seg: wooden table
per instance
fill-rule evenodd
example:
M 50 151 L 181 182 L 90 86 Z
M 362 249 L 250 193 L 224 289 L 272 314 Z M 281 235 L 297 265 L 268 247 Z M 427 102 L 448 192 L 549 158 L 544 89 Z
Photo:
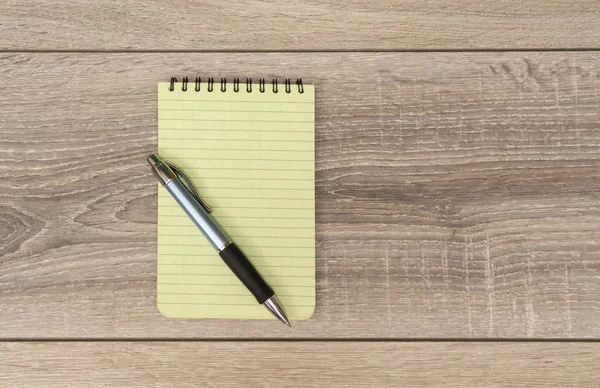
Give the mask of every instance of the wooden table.
M 140 2 L 28 0 L 0 5 L 0 386 L 112 387 L 283 386 L 525 386 L 596 387 L 600 385 L 600 90 L 600 6 L 596 0 L 562 1 L 483 0 L 321 1 Z M 157 83 L 175 75 L 226 77 L 298 77 L 316 85 L 317 307 L 313 319 L 295 323 L 291 330 L 276 322 L 167 319 L 156 310 L 156 184 L 143 158 L 156 149 Z

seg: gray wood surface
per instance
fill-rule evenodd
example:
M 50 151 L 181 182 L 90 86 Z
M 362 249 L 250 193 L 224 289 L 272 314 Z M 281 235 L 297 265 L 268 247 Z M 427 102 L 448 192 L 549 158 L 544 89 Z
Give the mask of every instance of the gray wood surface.
M 598 53 L 262 53 L 163 54 L 5 53 L 0 55 L 0 220 L 0 337 L 5 338 L 424 338 L 597 338 L 600 334 L 600 158 Z M 191 320 L 166 319 L 155 308 L 156 212 L 156 184 L 143 158 L 156 149 L 156 83 L 173 75 L 299 77 L 317 85 L 316 125 L 317 171 L 317 308 L 314 317 L 289 329 L 276 322 Z M 29 346 L 74 348 L 80 345 L 46 344 Z M 104 344 L 107 354 L 118 344 Z M 82 4 L 74 12 L 90 9 Z M 17 349 L 24 344 L 4 345 Z
M 193 0 L 116 2 L 109 0 L 85 1 L 28 0 L 19 2 L 5 1 L 0 3 L 0 49 L 11 50 L 323 50 L 382 50 L 513 49 L 518 48 L 547 49 L 599 48 L 600 39 L 600 16 L 598 2 L 594 0 L 525 0 L 429 0 L 290 1 L 235 1 L 217 2 Z
M 0 343 L 0 385 L 14 387 L 222 387 L 250 386 L 255 387 L 350 387 L 491 387 L 559 387 L 596 388 L 600 381 L 600 343 L 438 343 L 274 342 L 228 342 L 80 343 Z

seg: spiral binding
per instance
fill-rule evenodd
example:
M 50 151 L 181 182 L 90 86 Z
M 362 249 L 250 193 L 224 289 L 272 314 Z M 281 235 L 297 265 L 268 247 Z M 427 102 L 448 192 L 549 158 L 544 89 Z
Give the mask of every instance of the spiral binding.
M 289 77 L 284 80 L 284 91 L 288 94 L 292 92 L 292 81 Z M 271 86 L 273 93 L 279 93 L 279 81 L 275 77 L 271 82 Z M 206 83 L 208 92 L 214 92 L 214 78 L 208 77 Z M 266 82 L 264 78 L 260 78 L 258 83 L 259 87 L 258 89 L 260 93 L 264 93 L 266 90 Z M 233 78 L 233 91 L 237 94 L 240 90 L 240 78 Z M 188 91 L 188 86 L 189 80 L 187 76 L 182 78 L 181 85 L 181 90 L 185 92 Z M 196 77 L 194 89 L 195 92 L 201 92 L 202 77 Z M 226 78 L 220 78 L 220 92 L 226 92 L 228 85 Z M 302 79 L 299 78 L 295 80 L 298 93 L 304 93 L 304 89 Z M 252 78 L 246 78 L 246 92 L 250 94 L 253 90 Z M 171 77 L 169 87 L 169 91 L 174 91 L 178 81 L 176 77 Z

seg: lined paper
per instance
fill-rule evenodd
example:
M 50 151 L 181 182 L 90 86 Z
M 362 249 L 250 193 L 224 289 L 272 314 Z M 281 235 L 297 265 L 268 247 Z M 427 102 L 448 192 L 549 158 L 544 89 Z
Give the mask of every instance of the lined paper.
M 308 319 L 315 309 L 315 207 L 314 152 L 314 87 L 306 84 L 302 94 L 294 86 L 289 94 L 281 85 L 275 94 L 269 84 L 261 94 L 257 85 L 250 94 L 242 87 L 235 93 L 230 85 L 224 93 L 217 86 L 209 93 L 206 84 L 201 84 L 199 93 L 191 86 L 185 92 L 178 88 L 169 92 L 169 83 L 158 83 L 158 146 L 160 157 L 184 170 L 203 198 L 213 209 L 213 216 L 244 252 L 275 292 L 290 320 Z M 159 186 L 158 203 L 158 233 L 157 306 L 165 316 L 191 318 L 237 318 L 260 319 L 274 318 L 254 298 L 232 273 L 194 224 L 165 189 Z

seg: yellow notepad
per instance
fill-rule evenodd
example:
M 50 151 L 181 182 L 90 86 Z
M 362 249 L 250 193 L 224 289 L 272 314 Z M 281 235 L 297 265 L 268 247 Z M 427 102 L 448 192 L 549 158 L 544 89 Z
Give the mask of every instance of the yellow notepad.
M 266 84 L 262 93 L 256 83 L 249 93 L 244 82 L 235 92 L 229 83 L 223 92 L 217 81 L 211 93 L 206 83 L 200 84 L 200 91 L 196 91 L 192 82 L 185 92 L 178 82 L 171 92 L 169 83 L 158 83 L 158 150 L 161 157 L 184 171 L 205 201 L 213 208 L 213 216 L 244 252 L 276 294 L 290 319 L 308 319 L 315 310 L 315 196 L 314 173 L 314 86 L 304 85 L 302 94 L 295 84 L 286 91 L 282 84 L 275 94 L 271 84 Z M 272 318 L 232 273 L 206 239 L 166 190 L 159 186 L 158 203 L 158 237 L 157 302 L 159 310 L 166 316 L 193 318 Z

